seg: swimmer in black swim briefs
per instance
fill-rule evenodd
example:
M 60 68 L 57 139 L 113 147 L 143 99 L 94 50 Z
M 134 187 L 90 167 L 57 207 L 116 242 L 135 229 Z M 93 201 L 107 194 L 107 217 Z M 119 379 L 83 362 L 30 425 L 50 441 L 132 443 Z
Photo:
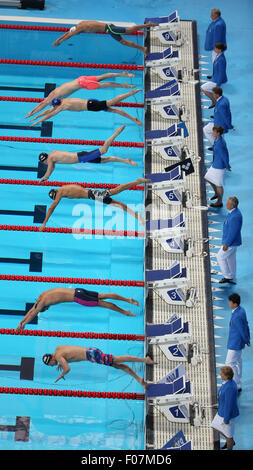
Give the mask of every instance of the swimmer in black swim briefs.
M 89 152 L 86 151 L 82 151 L 75 153 L 67 151 L 53 151 L 48 154 L 43 152 L 39 156 L 39 160 L 43 170 L 43 163 L 45 166 L 45 170 L 47 164 L 47 169 L 44 175 L 40 180 L 40 182 L 46 181 L 50 176 L 53 172 L 55 168 L 55 164 L 64 164 L 87 163 L 92 163 L 92 164 L 116 162 L 128 164 L 137 166 L 137 163 L 129 158 L 124 159 L 119 157 L 112 156 L 106 157 L 102 157 L 108 150 L 117 136 L 125 129 L 125 125 L 123 125 L 115 130 L 115 131 L 111 137 L 107 139 L 101 147 L 96 149 Z
M 113 107 L 118 103 L 134 95 L 140 91 L 143 91 L 140 89 L 135 89 L 123 94 L 121 94 L 112 99 L 100 101 L 95 99 L 67 98 L 62 99 L 56 98 L 51 102 L 51 108 L 39 114 L 35 117 L 30 120 L 30 122 L 35 121 L 31 126 L 33 126 L 43 121 L 47 120 L 63 111 L 74 111 L 78 112 L 85 111 L 94 111 L 92 112 L 105 111 L 115 113 L 120 115 L 126 118 L 131 120 L 140 126 L 142 126 L 142 122 L 137 118 L 132 116 L 124 111 L 120 108 Z
M 69 199 L 88 199 L 99 200 L 104 203 L 120 208 L 134 216 L 143 226 L 145 223 L 140 213 L 134 211 L 128 206 L 122 202 L 110 197 L 113 196 L 133 187 L 150 181 L 149 179 L 141 178 L 141 177 L 136 180 L 132 182 L 119 185 L 111 189 L 105 193 L 101 191 L 101 196 L 98 195 L 99 190 L 90 190 L 85 188 L 78 184 L 73 184 L 65 185 L 56 190 L 57 189 L 51 189 L 49 192 L 49 197 L 54 201 L 49 208 L 45 219 L 41 227 L 39 227 L 39 231 L 41 231 L 45 228 L 46 224 L 57 206 L 62 198 L 65 197 Z
M 113 303 L 106 300 L 106 299 L 123 301 L 136 306 L 139 306 L 139 302 L 132 298 L 127 298 L 114 293 L 102 293 L 91 290 L 87 290 L 82 288 L 54 288 L 43 292 L 40 295 L 32 307 L 23 318 L 16 329 L 18 331 L 24 329 L 25 325 L 33 320 L 40 312 L 44 312 L 54 305 L 67 302 L 74 302 L 86 307 L 100 307 L 120 313 L 127 316 L 137 316 L 129 310 L 124 310 Z

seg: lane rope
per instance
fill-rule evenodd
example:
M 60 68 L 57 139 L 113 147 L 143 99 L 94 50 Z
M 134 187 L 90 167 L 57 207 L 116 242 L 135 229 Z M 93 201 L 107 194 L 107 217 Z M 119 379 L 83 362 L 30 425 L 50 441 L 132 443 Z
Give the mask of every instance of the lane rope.
M 129 393 L 119 392 L 86 391 L 78 390 L 70 390 L 48 389 L 25 388 L 11 387 L 0 387 L 0 394 L 30 395 L 51 396 L 71 397 L 84 398 L 124 399 L 131 400 L 145 400 L 145 394 L 141 393 L 137 393 L 127 392 Z
M 114 230 L 95 229 L 77 228 L 59 227 L 61 228 L 53 227 L 45 227 L 42 232 L 39 231 L 39 227 L 35 226 L 11 225 L 0 225 L 0 231 L 14 231 L 29 232 L 52 233 L 77 234 L 92 235 L 107 236 L 130 237 L 140 238 L 144 238 L 145 233 L 136 231 Z
M 78 185 L 84 188 L 91 188 L 108 189 L 112 189 L 117 187 L 121 185 L 117 184 L 97 183 L 66 182 L 56 181 L 45 181 L 40 183 L 40 181 L 34 180 L 12 179 L 6 179 L 0 178 L 0 184 L 8 184 L 21 185 L 44 186 L 48 186 L 61 187 L 67 185 Z M 131 190 L 138 191 L 142 191 L 144 190 L 144 186 L 140 186 L 136 185 L 131 188 L 128 189 Z
M 145 285 L 144 281 L 128 280 L 117 280 L 107 279 L 85 278 L 62 277 L 48 276 L 38 276 L 24 275 L 4 274 L 0 274 L 0 280 L 14 281 L 31 282 L 61 283 L 66 284 L 101 285 L 128 287 L 144 287 Z
M 92 63 L 76 62 L 54 61 L 29 60 L 13 59 L 0 59 L 0 64 L 18 65 L 41 66 L 48 66 L 67 67 L 80 68 L 103 69 L 129 70 L 144 71 L 144 66 L 132 64 L 104 64 Z
M 40 98 L 20 97 L 14 97 L 4 96 L 0 96 L 0 101 L 27 102 L 32 102 L 39 103 L 45 100 L 43 99 L 45 98 Z M 123 107 L 138 108 L 142 108 L 144 107 L 144 103 L 119 102 L 116 104 L 112 106 L 119 107 Z
M 83 145 L 87 145 L 100 146 L 104 145 L 105 140 L 95 140 L 73 139 L 69 139 L 49 138 L 29 137 L 7 136 L 0 136 L 0 141 L 19 142 L 47 143 L 60 144 Z M 144 143 L 140 142 L 127 142 L 115 141 L 110 145 L 113 147 L 125 147 L 140 148 L 144 148 Z
M 77 338 L 94 339 L 116 340 L 129 341 L 145 341 L 145 336 L 143 335 L 128 334 L 110 333 L 83 332 L 58 331 L 52 330 L 53 331 L 39 330 L 33 330 L 27 329 L 16 332 L 15 329 L 10 329 L 0 328 L 0 335 L 9 335 L 32 336 L 55 337 Z
M 17 24 L 13 25 L 7 24 L 0 24 L 0 29 L 5 29 L 24 30 L 41 31 L 62 32 L 67 32 L 71 29 L 69 27 L 65 27 L 45 26 L 41 26 L 21 25 Z M 141 36 L 144 34 L 143 31 L 138 31 L 130 33 L 129 33 L 125 35 Z M 93 34 L 108 34 L 103 31 L 101 32 L 91 33 Z

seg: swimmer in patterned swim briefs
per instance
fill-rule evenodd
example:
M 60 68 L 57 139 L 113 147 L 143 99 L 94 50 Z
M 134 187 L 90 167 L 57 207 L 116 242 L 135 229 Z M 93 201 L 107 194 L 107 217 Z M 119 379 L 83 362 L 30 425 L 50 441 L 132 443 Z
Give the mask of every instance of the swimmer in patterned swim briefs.
M 53 46 L 59 46 L 63 42 L 67 40 L 72 37 L 81 33 L 90 33 L 103 32 L 108 34 L 114 39 L 121 44 L 130 47 L 135 48 L 142 51 L 146 56 L 147 48 L 139 45 L 132 41 L 127 40 L 121 36 L 124 34 L 130 34 L 135 32 L 141 29 L 148 29 L 157 26 L 157 23 L 149 22 L 145 24 L 135 25 L 127 27 L 122 27 L 112 24 L 107 24 L 103 22 L 90 20 L 83 20 L 75 26 L 69 29 L 69 31 L 64 34 L 53 43 Z
M 105 141 L 103 145 L 99 148 L 89 152 L 85 151 L 82 151 L 75 153 L 67 151 L 53 151 L 48 154 L 44 152 L 39 155 L 39 161 L 47 165 L 47 170 L 44 175 L 40 180 L 40 182 L 46 181 L 51 175 L 55 168 L 55 164 L 64 164 L 87 163 L 107 163 L 118 162 L 130 165 L 134 165 L 137 166 L 137 163 L 129 158 L 125 158 L 125 159 L 114 156 L 102 157 L 108 150 L 110 146 L 117 136 L 125 129 L 125 124 L 119 128 L 117 128 L 112 136 Z
M 120 115 L 131 120 L 140 126 L 142 126 L 142 122 L 138 119 L 130 115 L 121 109 L 113 107 L 113 106 L 131 96 L 143 90 L 137 89 L 124 94 L 119 95 L 114 98 L 108 100 L 104 100 L 100 101 L 96 99 L 67 98 L 66 99 L 54 98 L 51 103 L 51 108 L 41 113 L 35 117 L 31 119 L 31 121 L 38 120 L 31 124 L 29 125 L 33 126 L 41 122 L 47 120 L 64 110 L 80 112 L 83 111 L 94 111 L 92 112 L 105 111 L 115 113 Z M 39 120 L 36 119 L 40 118 Z
M 89 199 L 101 202 L 105 204 L 109 204 L 113 206 L 118 207 L 131 214 L 143 225 L 146 225 L 143 219 L 139 213 L 135 212 L 129 207 L 125 204 L 120 201 L 114 199 L 110 196 L 113 196 L 132 187 L 144 183 L 149 182 L 151 180 L 139 177 L 138 179 L 132 182 L 119 185 L 109 191 L 108 189 L 104 190 L 88 189 L 84 188 L 80 185 L 74 184 L 65 185 L 56 190 L 51 188 L 49 195 L 54 201 L 49 208 L 47 212 L 46 217 L 41 227 L 39 227 L 39 231 L 41 231 L 45 228 L 46 224 L 57 206 L 62 198 L 65 197 L 71 199 Z
M 124 310 L 113 303 L 104 299 L 106 299 L 123 301 L 139 307 L 139 302 L 132 298 L 127 298 L 114 293 L 100 293 L 80 288 L 55 288 L 46 291 L 41 294 L 33 306 L 21 321 L 15 331 L 18 331 L 24 329 L 25 325 L 29 322 L 41 312 L 48 310 L 50 306 L 66 302 L 74 302 L 86 307 L 100 307 L 112 310 L 130 317 L 137 316 L 129 310 Z
M 147 365 L 153 365 L 154 361 L 148 355 L 144 358 L 137 357 L 129 355 L 117 356 L 109 354 L 104 354 L 99 348 L 88 348 L 76 346 L 61 345 L 63 346 L 58 346 L 53 354 L 48 353 L 43 355 L 42 361 L 46 365 L 53 366 L 57 366 L 57 370 L 62 370 L 60 376 L 56 379 L 55 383 L 63 378 L 65 381 L 65 376 L 70 370 L 69 363 L 74 362 L 88 361 L 94 363 L 110 366 L 117 369 L 122 370 L 135 378 L 135 380 L 145 388 L 147 387 L 147 384 L 142 377 L 138 376 L 131 368 L 123 363 L 127 362 L 138 363 L 143 363 Z
M 25 116 L 27 118 L 43 110 L 46 106 L 50 106 L 53 99 L 57 98 L 61 99 L 69 96 L 80 89 L 86 89 L 91 90 L 111 87 L 112 88 L 118 87 L 123 88 L 133 88 L 136 86 L 128 83 L 124 84 L 113 82 L 107 82 L 103 83 L 101 82 L 107 79 L 121 77 L 134 77 L 134 74 L 126 71 L 119 73 L 106 73 L 101 75 L 95 76 L 81 76 L 69 82 L 65 83 L 51 91 L 49 95 L 31 111 Z

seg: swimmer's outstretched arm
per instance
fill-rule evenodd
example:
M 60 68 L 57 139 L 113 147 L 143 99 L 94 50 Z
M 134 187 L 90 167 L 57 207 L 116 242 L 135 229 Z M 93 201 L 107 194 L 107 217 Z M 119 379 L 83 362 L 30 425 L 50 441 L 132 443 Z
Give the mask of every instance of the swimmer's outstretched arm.
M 33 121 L 41 116 L 43 116 L 42 118 L 37 121 L 36 121 L 32 124 L 30 124 L 31 127 L 39 123 L 40 122 L 50 119 L 53 116 L 57 114 L 63 110 L 62 106 L 60 105 L 56 107 L 51 107 L 50 109 L 45 111 L 34 118 L 30 121 Z
M 42 183 L 44 181 L 48 180 L 48 179 L 54 170 L 55 169 L 55 165 L 53 161 L 49 161 L 48 167 L 46 172 L 42 178 L 41 178 L 39 182 Z
M 53 43 L 51 44 L 54 46 L 58 46 L 63 42 L 67 40 L 71 37 L 75 35 L 80 34 L 81 31 L 76 28 L 76 30 L 72 31 L 73 32 L 69 31 L 67 32 L 59 38 Z
M 58 193 L 60 192 L 58 189 L 55 201 L 52 204 L 49 208 L 47 212 L 47 214 L 43 223 L 41 227 L 39 227 L 39 231 L 43 231 L 44 227 L 45 229 L 46 224 L 57 206 L 59 204 L 61 197 L 62 196 Z
M 32 320 L 43 308 L 45 306 L 43 301 L 41 301 L 39 300 L 41 296 L 40 296 L 33 306 L 27 313 L 23 318 L 17 327 L 15 331 L 17 332 L 24 328 L 26 324 Z
M 45 99 L 40 103 L 31 111 L 24 117 L 27 118 L 38 112 L 43 110 L 45 107 L 49 105 L 51 100 L 47 98 Z

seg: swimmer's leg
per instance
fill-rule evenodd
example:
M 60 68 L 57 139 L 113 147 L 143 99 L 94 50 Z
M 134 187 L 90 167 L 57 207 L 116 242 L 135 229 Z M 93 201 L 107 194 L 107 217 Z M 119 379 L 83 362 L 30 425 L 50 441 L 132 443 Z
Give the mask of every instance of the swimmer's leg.
M 145 388 L 147 387 L 147 384 L 142 377 L 138 376 L 128 365 L 124 364 L 113 363 L 111 367 L 113 367 L 117 369 L 122 370 L 133 377 L 135 380 Z M 114 357 L 115 359 L 115 356 Z
M 111 310 L 116 311 L 127 316 L 136 316 L 136 315 L 132 313 L 128 310 L 124 310 L 114 304 L 113 303 L 98 299 L 98 306 L 103 307 L 101 308 L 106 308 Z
M 115 73 L 108 73 L 102 74 L 98 76 L 97 75 L 97 80 L 100 81 L 111 78 L 122 77 L 134 77 L 134 74 L 124 71 L 125 72 Z
M 119 41 L 120 43 L 120 44 L 130 47 L 135 48 L 143 52 L 143 53 L 146 57 L 147 50 L 147 47 L 141 46 L 136 43 L 132 41 L 127 40 L 123 38 Z
M 117 136 L 125 129 L 125 125 L 123 125 L 115 130 L 112 136 L 107 139 L 104 143 L 102 147 L 99 148 L 101 155 L 105 154 L 108 150 L 108 149 Z
M 117 300 L 124 301 L 138 306 L 139 304 L 139 302 L 138 301 L 133 299 L 134 298 L 127 298 L 114 293 L 99 293 L 99 299 L 108 299 L 106 298 Z
M 150 182 L 150 180 L 145 178 L 139 177 L 134 181 L 127 183 L 121 184 L 111 190 L 111 195 L 115 195 L 120 193 L 135 186 L 143 183 Z
M 115 201 L 117 200 L 112 199 L 111 205 L 115 206 L 120 208 L 126 212 L 130 213 L 133 216 L 144 226 L 145 226 L 145 222 L 140 214 L 134 211 L 125 204 L 120 201 Z
M 110 107 L 123 100 L 135 94 L 140 91 L 142 91 L 142 89 L 136 89 L 138 90 L 133 90 L 129 92 L 119 95 L 112 99 L 107 100 L 107 106 Z
M 148 354 L 145 358 L 141 357 L 138 357 L 130 355 L 114 356 L 113 354 L 113 362 L 119 364 L 127 362 L 133 362 L 144 363 L 149 365 L 153 365 L 154 363 L 154 362 Z
M 107 110 L 108 112 L 112 112 L 118 114 L 131 120 L 136 123 L 140 126 L 142 126 L 142 122 L 139 119 L 132 116 L 127 113 L 121 109 L 119 109 L 112 107 L 108 107 Z
M 112 156 L 108 157 L 102 157 L 101 159 L 101 163 L 108 163 L 117 162 L 126 164 L 136 166 L 138 166 L 137 162 L 134 161 L 129 158 L 123 158 Z
M 127 84 L 129 83 L 123 84 L 122 84 L 114 82 L 107 82 L 100 84 L 99 82 L 98 87 L 99 88 L 105 88 L 109 87 L 114 88 L 135 88 L 136 86 L 137 85 Z

